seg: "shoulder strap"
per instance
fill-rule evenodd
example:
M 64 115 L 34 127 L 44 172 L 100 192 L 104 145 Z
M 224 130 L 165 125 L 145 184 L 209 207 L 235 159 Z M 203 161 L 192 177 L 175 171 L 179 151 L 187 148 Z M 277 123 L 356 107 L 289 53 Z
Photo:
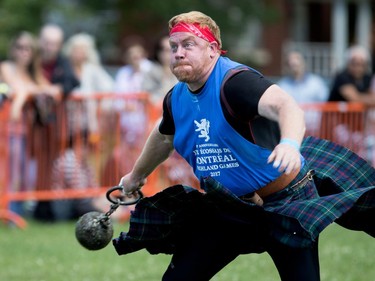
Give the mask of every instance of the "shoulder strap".
M 171 98 L 174 87 L 167 93 L 167 94 L 165 98 L 166 100 L 166 106 L 168 110 L 169 115 L 173 118 L 172 111 L 172 103 Z
M 235 68 L 234 68 L 228 71 L 225 75 L 221 85 L 220 92 L 220 97 L 223 104 L 228 113 L 234 118 L 242 122 L 243 122 L 239 117 L 234 111 L 229 104 L 224 94 L 224 86 L 227 81 L 232 77 L 237 74 L 243 71 L 247 71 L 251 70 L 247 67 L 243 65 L 240 66 Z
M 220 90 L 220 98 L 225 109 L 230 115 L 232 117 L 236 120 L 248 126 L 248 128 L 252 141 L 252 142 L 256 143 L 255 137 L 253 133 L 251 122 L 246 122 L 239 117 L 231 107 L 225 96 L 224 91 L 224 86 L 227 81 L 232 77 L 237 74 L 243 71 L 249 71 L 253 69 L 243 65 L 240 66 L 235 68 L 228 71 L 224 77 Z

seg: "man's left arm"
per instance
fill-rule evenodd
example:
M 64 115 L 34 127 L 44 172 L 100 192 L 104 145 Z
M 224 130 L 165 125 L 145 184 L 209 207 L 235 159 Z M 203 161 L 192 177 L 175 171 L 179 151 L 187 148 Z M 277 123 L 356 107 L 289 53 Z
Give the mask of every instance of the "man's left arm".
M 277 85 L 272 85 L 267 89 L 259 100 L 258 109 L 259 115 L 274 121 L 278 122 L 280 128 L 281 138 L 280 142 L 274 149 L 269 157 L 268 161 L 273 163 L 274 167 L 279 167 L 279 170 L 288 174 L 295 170 L 299 170 L 301 167 L 301 161 L 299 149 L 304 136 L 305 130 L 304 112 L 298 105 L 294 99 L 286 93 Z

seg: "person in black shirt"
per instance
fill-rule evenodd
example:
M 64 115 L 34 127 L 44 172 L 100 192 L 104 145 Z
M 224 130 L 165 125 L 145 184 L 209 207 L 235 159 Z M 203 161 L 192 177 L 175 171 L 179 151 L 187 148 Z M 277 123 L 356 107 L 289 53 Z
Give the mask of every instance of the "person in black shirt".
M 357 46 L 350 47 L 347 52 L 347 61 L 345 69 L 336 75 L 333 80 L 333 84 L 330 92 L 329 101 L 361 102 L 367 105 L 375 105 L 375 100 L 374 96 L 370 94 L 371 78 L 371 74 L 369 68 L 370 59 L 369 54 L 363 47 Z

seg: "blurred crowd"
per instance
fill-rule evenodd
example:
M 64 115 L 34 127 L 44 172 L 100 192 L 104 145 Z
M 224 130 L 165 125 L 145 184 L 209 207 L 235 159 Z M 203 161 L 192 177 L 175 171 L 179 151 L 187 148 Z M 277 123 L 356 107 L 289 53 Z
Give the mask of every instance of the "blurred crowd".
M 169 44 L 167 35 L 162 35 L 155 44 L 154 54 L 150 57 L 141 38 L 133 37 L 126 39 L 122 57 L 124 66 L 119 68 L 115 73 L 109 73 L 102 64 L 94 37 L 85 33 L 77 33 L 66 39 L 62 28 L 56 25 L 49 24 L 42 27 L 37 35 L 24 30 L 15 35 L 9 46 L 9 54 L 7 59 L 0 62 L 1 104 L 10 101 L 9 126 L 9 184 L 8 188 L 13 191 L 40 189 L 45 190 L 80 189 L 103 186 L 96 165 L 102 165 L 89 160 L 93 145 L 97 144 L 100 137 L 104 139 L 102 143 L 107 148 L 100 152 L 109 154 L 102 168 L 111 170 L 111 161 L 119 162 L 121 171 L 117 178 L 131 167 L 137 152 L 136 148 L 142 146 L 142 138 L 147 129 L 146 111 L 150 109 L 143 100 L 136 99 L 109 101 L 98 102 L 97 96 L 116 95 L 120 97 L 142 93 L 147 93 L 147 100 L 154 105 L 161 104 L 163 95 L 176 84 L 176 79 L 169 70 Z M 55 221 L 75 218 L 89 211 L 96 210 L 108 211 L 107 207 L 93 198 L 67 200 L 45 200 L 35 202 L 26 208 L 24 202 L 11 202 L 10 210 L 24 216 L 25 211 L 30 212 L 34 218 L 46 221 Z M 121 146 L 114 147 L 109 135 L 113 135 L 114 121 L 119 114 Z M 61 121 L 61 107 L 65 113 L 66 118 Z M 81 102 L 76 102 L 75 97 L 79 98 Z
M 338 142 L 343 145 L 347 144 L 349 137 L 354 142 L 363 143 L 361 151 L 355 151 L 360 155 L 374 165 L 375 136 L 375 132 L 373 128 L 375 124 L 375 75 L 373 70 L 371 69 L 372 61 L 371 55 L 367 49 L 358 45 L 354 45 L 346 50 L 345 64 L 344 68 L 339 70 L 327 79 L 313 73 L 307 69 L 306 62 L 301 52 L 293 50 L 286 54 L 285 62 L 286 61 L 288 73 L 280 79 L 277 83 L 300 104 L 306 104 L 332 102 L 356 102 L 364 105 L 366 109 L 366 128 L 349 128 L 347 124 L 342 123 L 333 125 L 327 123 L 328 129 L 332 131 L 332 140 Z M 327 121 L 327 116 L 320 112 L 306 110 L 305 115 L 307 134 L 318 136 L 322 124 Z
M 144 101 L 136 98 L 121 99 L 110 102 L 97 98 L 109 95 L 123 97 L 146 93 L 148 102 L 161 110 L 163 97 L 178 82 L 169 69 L 170 49 L 167 35 L 163 35 L 157 40 L 152 55 L 147 52 L 145 42 L 139 37 L 133 36 L 125 39 L 122 57 L 123 65 L 110 74 L 101 62 L 94 37 L 85 33 L 77 33 L 66 39 L 62 28 L 56 25 L 49 24 L 42 27 L 37 35 L 24 30 L 15 35 L 9 46 L 9 57 L 0 63 L 0 104 L 10 100 L 9 168 L 9 189 L 15 191 L 27 189 L 80 189 L 103 186 L 103 181 L 98 170 L 112 169 L 108 163 L 115 161 L 119 164 L 120 175 L 127 172 L 138 154 L 148 127 L 147 113 L 149 109 Z M 347 50 L 346 66 L 328 80 L 308 71 L 303 55 L 297 51 L 291 51 L 285 58 L 289 71 L 276 83 L 301 104 L 332 101 L 357 101 L 369 106 L 375 106 L 375 76 L 370 68 L 371 58 L 367 50 L 359 46 L 354 46 Z M 25 211 L 31 211 L 33 217 L 45 221 L 55 221 L 76 218 L 89 211 L 96 210 L 106 211 L 107 205 L 95 198 L 40 201 L 35 202 Z M 188 168 L 172 157 L 168 175 L 171 181 L 177 181 L 184 177 Z M 317 111 L 306 114 L 307 132 L 313 134 L 319 130 L 321 116 Z M 104 165 L 90 161 L 91 149 L 93 145 L 97 145 L 101 138 L 102 154 L 109 153 Z M 119 135 L 121 146 L 113 147 L 110 137 L 114 129 L 114 121 L 119 123 Z M 11 202 L 10 210 L 23 215 L 26 205 L 22 202 Z M 66 124 L 60 120 L 58 110 L 64 108 Z M 66 133 L 62 135 L 62 126 L 67 126 Z M 369 118 L 375 119 L 374 115 L 370 110 Z M 345 128 L 338 128 L 340 135 Z M 76 102 L 75 96 L 84 102 Z

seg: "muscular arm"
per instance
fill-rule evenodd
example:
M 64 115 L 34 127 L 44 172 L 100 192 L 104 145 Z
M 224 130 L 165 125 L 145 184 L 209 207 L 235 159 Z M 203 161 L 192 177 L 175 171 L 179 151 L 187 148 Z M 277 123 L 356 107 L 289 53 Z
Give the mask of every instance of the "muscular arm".
M 131 172 L 123 177 L 120 182 L 120 185 L 124 186 L 125 192 L 132 192 L 140 188 L 145 184 L 147 176 L 149 176 L 156 167 L 169 157 L 169 156 L 173 150 L 173 135 L 164 135 L 159 132 L 158 124 L 153 130 L 148 138 L 144 147 Z
M 259 102 L 258 109 L 260 115 L 267 118 L 278 122 L 280 127 L 281 134 L 281 138 L 290 138 L 295 140 L 301 143 L 305 132 L 304 112 L 297 104 L 293 98 L 292 98 L 279 87 L 277 85 L 273 85 L 267 89 L 261 98 Z
M 271 85 L 262 96 L 259 102 L 258 109 L 260 115 L 278 122 L 281 134 L 281 139 L 286 138 L 296 141 L 300 145 L 304 136 L 305 130 L 304 114 L 302 110 L 292 98 L 279 87 L 276 85 Z M 294 170 L 299 169 L 301 165 L 299 150 L 288 144 L 281 143 L 276 146 L 269 158 L 269 162 L 273 162 L 275 167 L 280 167 L 280 171 L 284 171 L 288 174 Z

